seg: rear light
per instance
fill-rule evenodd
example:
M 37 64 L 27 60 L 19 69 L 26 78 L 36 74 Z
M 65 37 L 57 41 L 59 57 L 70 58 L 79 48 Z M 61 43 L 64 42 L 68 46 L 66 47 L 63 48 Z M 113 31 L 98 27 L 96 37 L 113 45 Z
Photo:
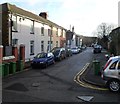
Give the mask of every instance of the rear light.
M 104 69 L 102 70 L 105 70 L 111 62 L 113 60 L 111 60 L 107 61 L 107 63 L 105 65 Z

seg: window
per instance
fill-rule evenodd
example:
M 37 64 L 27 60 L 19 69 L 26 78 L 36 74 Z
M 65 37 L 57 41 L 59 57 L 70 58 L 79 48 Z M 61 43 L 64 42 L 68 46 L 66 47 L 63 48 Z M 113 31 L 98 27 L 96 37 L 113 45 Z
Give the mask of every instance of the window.
M 44 52 L 44 41 L 41 41 L 41 52 Z
M 120 71 L 120 60 L 118 64 L 118 68 Z
M 56 41 L 56 47 L 58 47 L 58 41 Z
M 113 63 L 112 64 L 110 67 L 110 69 L 116 70 L 114 69 L 116 69 L 116 65 L 118 61 L 116 61 Z
M 49 28 L 48 30 L 48 36 L 52 35 L 51 34 L 51 30 Z
M 61 28 L 61 35 L 59 36 L 63 37 L 63 30 Z
M 34 41 L 30 41 L 30 55 L 34 55 Z
M 13 32 L 17 32 L 17 16 L 13 16 L 11 22 L 12 30 Z
M 56 31 L 56 35 L 58 38 L 58 27 Z
M 44 36 L 44 27 L 41 27 L 41 35 Z
M 18 45 L 18 39 L 12 39 L 12 43 L 13 47 L 14 45 Z
M 34 22 L 35 21 L 31 20 L 31 25 L 30 30 L 30 34 L 34 34 Z

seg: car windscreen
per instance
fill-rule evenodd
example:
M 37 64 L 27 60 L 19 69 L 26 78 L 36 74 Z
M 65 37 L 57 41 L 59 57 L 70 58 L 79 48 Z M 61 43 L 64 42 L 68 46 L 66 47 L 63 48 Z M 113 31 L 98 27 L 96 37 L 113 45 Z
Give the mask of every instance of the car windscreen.
M 39 53 L 41 54 L 37 54 L 35 58 L 46 58 L 47 54 L 45 53 Z

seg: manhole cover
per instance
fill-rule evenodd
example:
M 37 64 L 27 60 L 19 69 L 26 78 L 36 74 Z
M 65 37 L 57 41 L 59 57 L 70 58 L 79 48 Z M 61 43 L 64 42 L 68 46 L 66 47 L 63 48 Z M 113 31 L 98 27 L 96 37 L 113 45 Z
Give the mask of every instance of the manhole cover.
M 9 90 L 22 91 L 28 91 L 28 90 L 24 85 L 24 84 L 19 83 L 15 83 L 11 85 L 5 88 L 5 89 Z

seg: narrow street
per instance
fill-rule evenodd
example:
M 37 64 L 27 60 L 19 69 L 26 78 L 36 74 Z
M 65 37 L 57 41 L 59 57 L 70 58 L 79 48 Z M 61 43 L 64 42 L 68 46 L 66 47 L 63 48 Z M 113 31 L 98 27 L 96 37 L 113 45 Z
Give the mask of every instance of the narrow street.
M 120 94 L 112 93 L 108 91 L 102 91 L 85 88 L 79 85 L 75 82 L 74 83 L 74 78 L 76 75 L 86 64 L 87 63 L 91 62 L 94 54 L 93 55 L 92 48 L 88 48 L 81 53 L 79 54 L 74 55 L 71 57 L 65 59 L 60 62 L 57 62 L 53 65 L 52 65 L 45 69 L 32 69 L 19 73 L 16 74 L 9 77 L 4 78 L 3 81 L 3 102 L 83 102 L 83 100 L 77 98 L 77 96 L 93 96 L 92 102 L 118 102 L 120 97 Z

